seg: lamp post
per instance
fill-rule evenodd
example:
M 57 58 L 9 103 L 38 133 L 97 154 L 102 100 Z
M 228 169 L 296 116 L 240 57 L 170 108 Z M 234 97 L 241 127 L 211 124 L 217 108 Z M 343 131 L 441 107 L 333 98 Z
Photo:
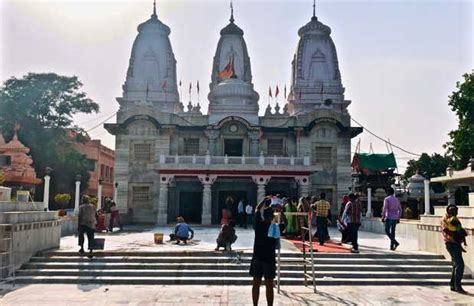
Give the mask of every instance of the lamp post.
M 98 185 L 97 200 L 97 205 L 96 209 L 100 209 L 102 205 L 102 186 L 103 180 L 101 177 L 98 181 Z
M 80 190 L 81 179 L 82 177 L 79 173 L 77 176 L 76 174 L 75 191 L 75 203 L 74 214 L 78 216 L 79 210 Z
M 117 202 L 118 189 L 119 183 L 117 182 L 115 182 L 114 187 L 115 187 L 114 190 L 113 201 L 116 202 Z
M 49 211 L 49 200 L 50 182 L 50 178 L 51 180 L 50 174 L 52 170 L 52 168 L 48 167 L 45 168 L 44 185 L 44 194 L 43 199 L 44 209 L 47 211 Z

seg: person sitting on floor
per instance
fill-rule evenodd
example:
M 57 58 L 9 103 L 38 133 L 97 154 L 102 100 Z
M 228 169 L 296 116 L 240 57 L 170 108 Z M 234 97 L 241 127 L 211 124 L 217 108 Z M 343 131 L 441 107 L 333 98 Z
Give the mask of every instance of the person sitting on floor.
M 177 217 L 177 223 L 174 230 L 174 233 L 170 234 L 170 238 L 171 242 L 176 240 L 176 244 L 179 244 L 181 240 L 185 244 L 187 244 L 187 240 L 191 240 L 194 236 L 194 232 L 189 225 L 185 222 L 183 217 Z
M 237 236 L 235 234 L 235 223 L 232 219 L 228 224 L 223 224 L 216 240 L 217 244 L 215 251 L 219 251 L 219 248 L 222 247 L 227 251 L 231 251 L 231 244 L 235 242 L 237 240 Z

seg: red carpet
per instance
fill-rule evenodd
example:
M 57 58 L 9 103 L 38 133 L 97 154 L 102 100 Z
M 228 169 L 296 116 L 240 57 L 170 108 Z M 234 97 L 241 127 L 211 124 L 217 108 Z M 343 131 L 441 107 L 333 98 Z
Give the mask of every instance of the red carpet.
M 350 253 L 350 247 L 345 246 L 340 244 L 329 241 L 326 241 L 323 246 L 319 245 L 319 242 L 313 242 L 313 251 L 317 252 L 336 253 Z M 297 240 L 284 238 L 286 240 L 292 243 L 301 251 L 303 251 L 303 245 L 301 240 Z M 310 251 L 308 246 L 306 246 L 306 252 Z

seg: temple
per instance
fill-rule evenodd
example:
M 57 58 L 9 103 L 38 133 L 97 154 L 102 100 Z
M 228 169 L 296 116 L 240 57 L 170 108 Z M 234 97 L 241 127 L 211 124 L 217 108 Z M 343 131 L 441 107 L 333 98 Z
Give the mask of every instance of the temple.
M 12 139 L 6 144 L 2 134 L 0 134 L 0 169 L 4 177 L 4 185 L 12 188 L 14 193 L 18 190 L 23 190 L 30 191 L 30 193 L 34 193 L 36 185 L 41 184 L 42 180 L 36 177 L 36 172 L 32 166 L 33 162 L 32 158 L 28 154 L 30 149 L 22 144 L 18 139 L 17 130 L 15 130 L 15 133 Z
M 293 59 L 290 92 L 284 103 L 266 109 L 263 116 L 259 115 L 259 95 L 254 89 L 250 58 L 242 29 L 237 24 L 232 11 L 229 23 L 221 30 L 212 65 L 208 114 L 202 114 L 199 103 L 184 103 L 177 90 L 176 62 L 169 38 L 170 28 L 160 21 L 155 9 L 150 18 L 138 26 L 138 34 L 133 45 L 122 96 L 116 99 L 120 106 L 115 124 L 105 124 L 105 128 L 116 137 L 115 169 L 114 178 L 117 184 L 117 204 L 132 223 L 155 223 L 163 225 L 174 221 L 177 216 L 183 216 L 189 223 L 218 224 L 226 200 L 232 199 L 236 210 L 240 199 L 254 204 L 266 194 L 280 194 L 297 198 L 325 191 L 336 212 L 337 202 L 351 188 L 351 138 L 362 132 L 361 128 L 351 126 L 347 108 L 351 101 L 345 100 L 335 47 L 331 37 L 331 29 L 318 20 L 314 12 L 309 22 L 298 30 L 300 39 Z

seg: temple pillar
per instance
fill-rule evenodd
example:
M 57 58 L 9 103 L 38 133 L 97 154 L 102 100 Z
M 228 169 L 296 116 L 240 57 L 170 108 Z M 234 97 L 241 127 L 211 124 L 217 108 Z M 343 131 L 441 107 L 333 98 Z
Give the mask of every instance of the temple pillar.
M 82 179 L 81 175 L 76 175 L 75 190 L 75 199 L 74 214 L 77 215 L 79 214 L 80 196 L 80 191 L 81 177 Z
M 212 221 L 212 194 L 211 187 L 214 182 L 217 178 L 217 176 L 215 175 L 199 175 L 198 177 L 200 181 L 203 185 L 202 211 L 202 218 L 201 223 L 204 225 L 211 225 Z
M 266 191 L 265 189 L 266 183 L 267 185 L 271 178 L 271 176 L 252 176 L 252 179 L 255 184 L 257 184 L 257 203 L 259 203 L 266 195 Z
M 372 198 L 371 196 L 372 188 L 368 187 L 370 188 L 367 188 L 367 209 L 366 216 L 367 218 L 371 218 L 372 216 Z
M 424 215 L 430 215 L 430 181 L 429 179 L 425 179 L 424 182 L 424 202 L 425 210 Z
M 307 176 L 303 176 L 301 177 L 297 177 L 295 178 L 299 186 L 299 197 L 307 197 L 309 193 L 309 177 Z
M 159 199 L 158 208 L 157 225 L 159 226 L 163 226 L 167 225 L 167 221 L 168 201 L 168 190 L 170 181 L 173 179 L 173 176 L 165 175 L 161 175 L 160 178 Z

